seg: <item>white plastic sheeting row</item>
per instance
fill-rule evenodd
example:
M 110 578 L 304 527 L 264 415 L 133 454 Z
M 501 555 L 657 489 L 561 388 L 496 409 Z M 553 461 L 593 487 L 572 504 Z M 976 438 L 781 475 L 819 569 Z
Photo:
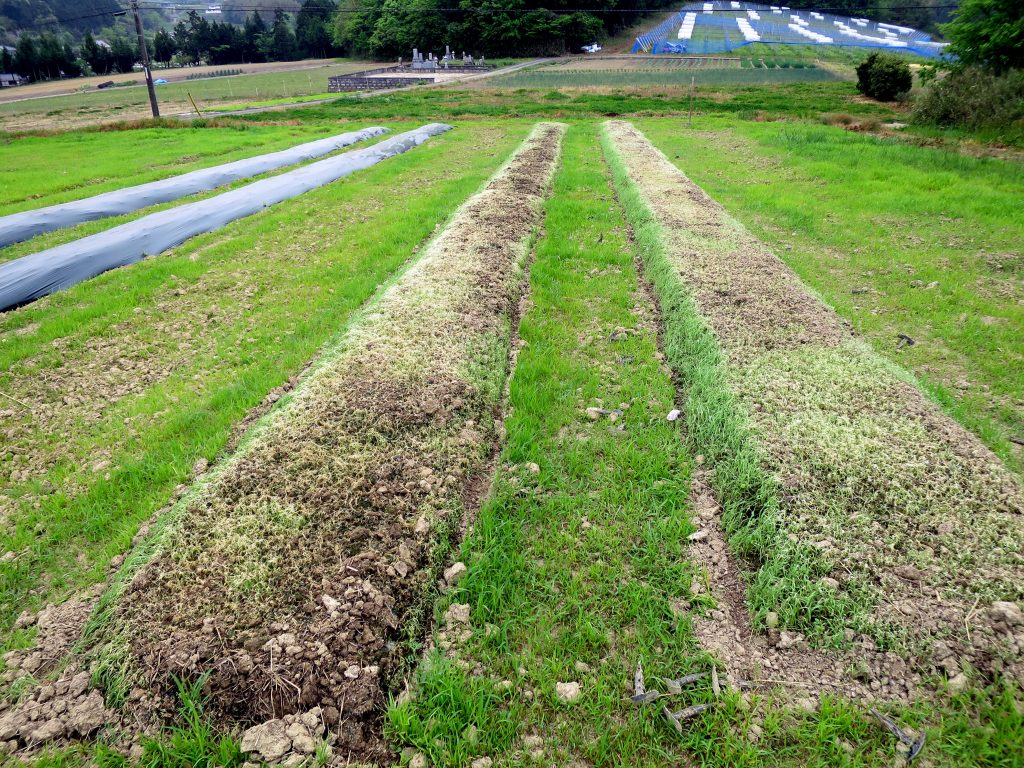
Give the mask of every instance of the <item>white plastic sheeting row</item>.
M 908 35 L 912 34 L 916 31 L 911 28 L 895 25 L 884 23 L 878 23 L 878 27 L 882 29 L 887 29 L 894 30 L 901 34 Z
M 0 310 L 6 310 L 75 285 L 111 269 L 136 262 L 147 256 L 158 254 L 199 234 L 216 230 L 237 219 L 254 214 L 269 206 L 300 195 L 411 149 L 453 127 L 445 124 L 433 123 L 401 134 L 364 149 L 347 152 L 213 197 L 149 215 L 106 231 L 0 265 Z
M 678 39 L 683 40 L 689 40 L 692 36 L 697 14 L 695 13 L 686 13 L 683 22 L 678 33 Z
M 788 28 L 793 31 L 818 43 L 825 43 L 830 44 L 834 42 L 833 38 L 820 34 L 797 24 L 789 24 Z
M 737 24 L 745 40 L 749 42 L 757 42 L 761 39 L 759 34 L 753 28 L 747 19 L 743 18 L 737 18 Z
M 43 233 L 80 224 L 85 222 L 128 213 L 155 205 L 173 201 L 189 195 L 211 190 L 232 182 L 323 156 L 358 142 L 386 133 L 388 129 L 381 127 L 371 127 L 303 144 L 283 150 L 195 171 L 165 179 L 112 191 L 87 198 L 0 217 L 0 247 L 28 239 Z
M 894 39 L 887 37 L 882 38 L 874 36 L 861 34 L 850 27 L 843 22 L 837 20 L 833 22 L 846 36 L 880 45 L 888 45 L 892 47 L 907 47 L 907 42 Z

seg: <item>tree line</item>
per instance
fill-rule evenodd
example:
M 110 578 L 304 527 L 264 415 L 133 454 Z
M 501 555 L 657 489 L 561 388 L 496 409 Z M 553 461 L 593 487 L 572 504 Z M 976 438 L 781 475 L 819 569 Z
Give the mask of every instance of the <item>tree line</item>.
M 335 17 L 334 38 L 347 54 L 383 59 L 408 56 L 414 46 L 425 52 L 443 52 L 445 45 L 451 45 L 456 51 L 497 56 L 555 55 L 579 50 L 581 46 L 595 42 L 632 25 L 650 12 L 679 4 L 656 0 L 589 0 L 585 4 L 575 0 L 342 0 Z M 593 11 L 576 10 L 582 5 Z
M 161 29 L 146 42 L 151 60 L 164 65 L 195 65 L 203 62 L 215 65 L 330 57 L 342 52 L 332 39 L 333 19 L 337 9 L 334 0 L 305 0 L 293 17 L 277 9 L 269 23 L 255 11 L 239 26 L 225 22 L 208 20 L 205 14 L 190 10 L 171 30 Z M 31 80 L 50 79 L 132 72 L 140 57 L 135 41 L 123 33 L 115 35 L 108 41 L 98 40 L 88 31 L 77 49 L 69 39 L 48 31 L 37 35 L 24 32 L 18 37 L 14 52 L 3 49 L 0 71 L 18 74 Z

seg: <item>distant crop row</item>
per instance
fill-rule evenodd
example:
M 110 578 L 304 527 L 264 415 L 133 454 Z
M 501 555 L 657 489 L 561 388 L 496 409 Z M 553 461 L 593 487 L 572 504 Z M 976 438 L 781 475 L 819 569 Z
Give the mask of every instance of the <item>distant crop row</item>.
M 663 71 L 582 71 L 570 72 L 548 71 L 525 71 L 494 80 L 494 84 L 507 87 L 545 87 L 549 88 L 574 87 L 686 85 L 692 82 L 702 85 L 732 85 L 830 81 L 838 78 L 830 72 L 793 60 L 755 60 L 740 69 L 703 69 Z
M 741 60 L 741 66 L 745 69 L 816 69 L 817 67 L 812 63 L 800 59 L 790 58 L 750 58 Z

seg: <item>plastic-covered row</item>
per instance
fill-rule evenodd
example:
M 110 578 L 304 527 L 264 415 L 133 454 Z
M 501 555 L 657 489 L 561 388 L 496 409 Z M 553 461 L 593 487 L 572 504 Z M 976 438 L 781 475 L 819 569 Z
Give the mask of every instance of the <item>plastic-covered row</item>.
M 0 265 L 0 310 L 6 310 L 75 285 L 113 268 L 128 265 L 177 245 L 199 234 L 216 230 L 234 220 L 254 214 L 267 207 L 302 194 L 402 153 L 450 129 L 450 125 L 433 123 L 395 136 L 365 149 L 355 150 L 223 193 L 214 197 L 145 216 L 139 219 L 75 241 L 17 259 Z
M 372 127 L 298 145 L 288 149 L 198 170 L 173 177 L 104 193 L 87 198 L 0 217 L 0 248 L 50 231 L 73 226 L 89 221 L 132 212 L 154 205 L 173 201 L 189 195 L 211 190 L 232 182 L 323 156 L 361 141 L 386 133 L 389 129 L 382 127 Z

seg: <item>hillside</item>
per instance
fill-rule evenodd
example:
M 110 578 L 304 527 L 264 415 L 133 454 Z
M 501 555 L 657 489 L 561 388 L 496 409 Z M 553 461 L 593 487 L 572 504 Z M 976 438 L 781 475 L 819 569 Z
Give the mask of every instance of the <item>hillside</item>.
M 59 23 L 67 29 L 80 32 L 89 29 L 98 29 L 109 24 L 111 20 L 109 14 L 120 9 L 120 4 L 115 0 L 0 0 L 0 27 L 5 33 L 23 29 L 40 29 L 51 23 Z

